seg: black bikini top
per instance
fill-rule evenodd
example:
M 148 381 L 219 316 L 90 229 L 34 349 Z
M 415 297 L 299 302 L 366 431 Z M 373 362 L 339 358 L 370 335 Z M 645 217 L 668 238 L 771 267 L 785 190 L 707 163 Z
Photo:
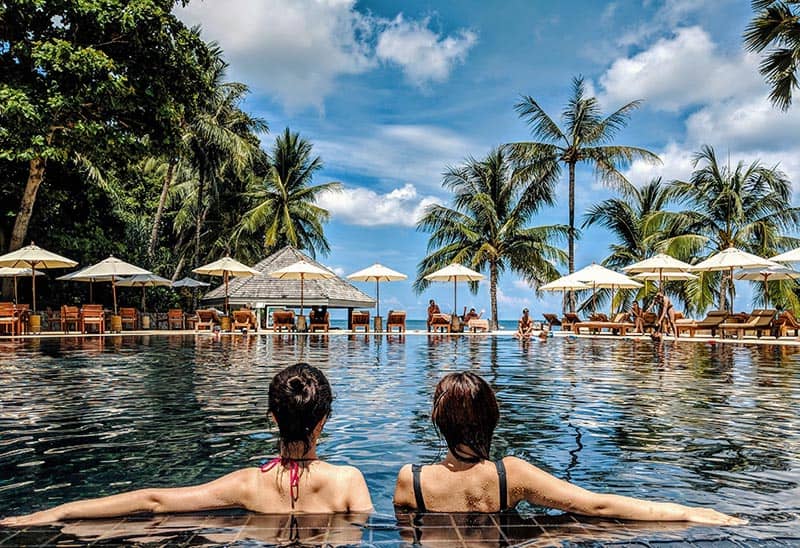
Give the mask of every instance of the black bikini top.
M 495 463 L 499 481 L 500 509 L 501 512 L 508 510 L 507 497 L 507 481 L 506 470 L 502 460 L 497 460 Z M 421 487 L 421 482 L 420 478 L 421 466 L 417 464 L 412 465 L 413 487 L 417 508 L 417 512 L 423 513 L 427 512 L 424 502 Z

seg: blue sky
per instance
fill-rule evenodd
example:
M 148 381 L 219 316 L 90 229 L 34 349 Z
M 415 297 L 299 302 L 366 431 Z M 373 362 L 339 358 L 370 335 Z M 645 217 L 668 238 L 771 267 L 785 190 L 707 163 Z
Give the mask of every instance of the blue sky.
M 571 79 L 581 73 L 607 113 L 636 98 L 645 102 L 616 142 L 650 148 L 662 157 L 662 166 L 633 164 L 626 173 L 635 185 L 659 175 L 668 180 L 689 177 L 691 154 L 707 143 L 732 159 L 779 164 L 794 182 L 800 179 L 800 108 L 781 114 L 766 102 L 767 90 L 757 71 L 758 58 L 744 53 L 740 36 L 750 17 L 749 3 L 740 0 L 592 1 L 566 2 L 523 1 L 487 2 L 308 0 L 196 0 L 177 13 L 185 22 L 202 25 L 204 36 L 220 43 L 230 64 L 229 78 L 248 84 L 252 92 L 244 108 L 266 119 L 275 135 L 288 126 L 313 142 L 326 167 L 314 181 L 341 181 L 345 191 L 322 200 L 333 216 L 325 230 L 333 251 L 320 261 L 346 275 L 378 261 L 414 278 L 418 261 L 424 256 L 428 237 L 413 226 L 424 205 L 449 199 L 440 186 L 443 170 L 470 156 L 481 157 L 496 145 L 529 137 L 513 107 L 522 94 L 533 96 L 555 119 L 569 96 Z M 501 279 L 499 295 L 500 319 L 514 318 L 525 305 L 536 314 L 560 309 L 558 296 L 539 297 L 510 271 Z M 382 309 L 404 308 L 411 318 L 423 317 L 428 298 L 452 304 L 452 287 L 438 283 L 421 295 L 413 294 L 410 281 L 382 285 Z M 576 248 L 576 267 L 603 260 L 612 236 L 600 228 L 585 231 Z M 577 218 L 592 204 L 613 195 L 584 171 L 578 173 Z M 559 204 L 535 217 L 534 224 L 567 223 L 565 180 L 558 188 Z M 488 285 L 474 296 L 461 286 L 458 304 L 489 310 Z M 736 309 L 750 309 L 749 294 L 742 283 Z M 273 134 L 261 137 L 266 148 L 272 145 Z M 356 284 L 372 295 L 373 284 Z

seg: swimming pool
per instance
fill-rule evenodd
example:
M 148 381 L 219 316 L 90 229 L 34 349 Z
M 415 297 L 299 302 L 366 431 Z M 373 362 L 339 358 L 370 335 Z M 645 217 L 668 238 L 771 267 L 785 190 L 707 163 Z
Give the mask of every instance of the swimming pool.
M 416 532 L 402 521 L 397 527 L 391 500 L 397 469 L 406 462 L 431 462 L 442 454 L 442 446 L 429 422 L 432 388 L 443 373 L 472 368 L 495 387 L 501 406 L 501 419 L 493 446 L 494 455 L 512 454 L 531 460 L 556 475 L 587 488 L 634 496 L 710 506 L 750 518 L 750 526 L 725 529 L 610 523 L 575 519 L 534 508 L 520 508 L 519 524 L 499 524 L 489 518 L 439 518 L 451 521 L 424 524 L 423 539 L 437 541 L 435 530 L 466 542 L 460 530 L 501 530 L 499 544 L 533 539 L 508 533 L 533 522 L 555 542 L 613 541 L 634 538 L 694 541 L 800 539 L 800 348 L 637 341 L 558 338 L 521 344 L 511 337 L 345 336 L 285 337 L 270 336 L 126 337 L 5 340 L 0 345 L 0 515 L 16 514 L 66 501 L 146 486 L 168 486 L 203 482 L 274 454 L 274 435 L 266 419 L 266 388 L 272 375 L 286 365 L 305 360 L 325 370 L 336 394 L 333 411 L 320 443 L 319 454 L 332 462 L 357 465 L 367 478 L 377 513 L 366 523 L 345 519 L 345 542 L 354 542 L 354 535 L 374 544 L 396 544 Z M 218 535 L 225 522 L 238 531 L 257 519 L 224 513 L 212 516 L 186 516 L 156 523 L 196 531 L 202 525 Z M 151 526 L 153 520 L 137 519 L 125 523 Z M 102 523 L 83 524 L 97 535 Z M 89 534 L 73 524 L 71 535 Z

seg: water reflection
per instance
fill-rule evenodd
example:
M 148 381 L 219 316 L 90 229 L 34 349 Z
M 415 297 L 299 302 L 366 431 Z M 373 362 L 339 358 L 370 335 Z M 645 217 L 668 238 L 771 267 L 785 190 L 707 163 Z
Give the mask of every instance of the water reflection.
M 322 368 L 330 378 L 336 399 L 318 451 L 334 463 L 356 465 L 364 471 L 379 515 L 393 515 L 391 500 L 397 469 L 406 462 L 433 462 L 445 447 L 429 422 L 433 387 L 445 372 L 470 369 L 482 374 L 497 391 L 502 416 L 493 445 L 493 458 L 513 453 L 586 488 L 716 507 L 728 512 L 751 514 L 754 525 L 736 530 L 744 534 L 778 514 L 786 517 L 775 526 L 782 535 L 798 536 L 800 465 L 800 354 L 797 347 L 696 344 L 631 340 L 553 339 L 522 342 L 512 338 L 432 336 L 280 336 L 99 337 L 0 341 L 0 516 L 62 502 L 142 486 L 183 485 L 206 481 L 274 454 L 275 433 L 266 416 L 268 380 L 282 367 L 303 359 Z

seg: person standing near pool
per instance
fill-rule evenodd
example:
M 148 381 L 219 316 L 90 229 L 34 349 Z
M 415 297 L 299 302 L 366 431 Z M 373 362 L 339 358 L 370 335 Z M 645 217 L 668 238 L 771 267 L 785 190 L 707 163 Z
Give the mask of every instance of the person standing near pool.
M 551 507 L 577 514 L 635 520 L 678 521 L 723 525 L 738 525 L 746 521 L 706 508 L 696 508 L 673 503 L 652 502 L 623 496 L 595 493 L 559 479 L 518 457 L 506 457 L 492 463 L 489 458 L 491 439 L 499 418 L 499 407 L 491 387 L 479 376 L 469 371 L 445 375 L 436 386 L 432 414 L 434 426 L 447 442 L 448 452 L 443 461 L 430 466 L 406 465 L 399 472 L 393 501 L 397 507 L 414 509 L 419 512 L 477 512 L 492 513 L 513 508 L 523 500 L 535 505 Z
M 427 331 L 430 332 L 431 328 L 431 322 L 434 314 L 440 314 L 440 309 L 433 299 L 430 299 L 428 308 L 427 309 Z
M 100 498 L 68 503 L 25 516 L 0 519 L 2 526 L 22 526 L 71 519 L 113 517 L 142 512 L 159 513 L 173 513 L 237 507 L 260 513 L 292 513 L 370 512 L 372 503 L 363 475 L 354 467 L 328 464 L 317 457 L 316 450 L 317 441 L 331 410 L 332 394 L 329 382 L 319 369 L 300 362 L 277 373 L 270 384 L 268 397 L 269 412 L 279 427 L 279 456 L 259 467 L 244 468 L 205 484 L 190 487 L 142 489 Z

